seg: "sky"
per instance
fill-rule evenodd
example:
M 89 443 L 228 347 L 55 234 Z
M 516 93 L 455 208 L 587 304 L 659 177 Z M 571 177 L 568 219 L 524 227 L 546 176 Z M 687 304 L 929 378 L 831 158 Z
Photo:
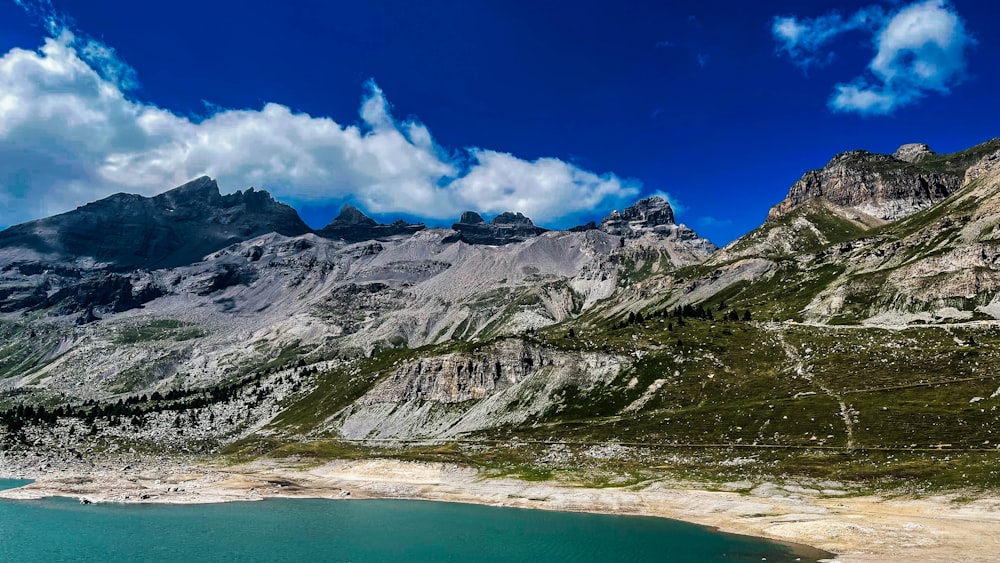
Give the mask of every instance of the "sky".
M 662 195 L 673 203 L 678 219 L 720 246 L 757 227 L 803 172 L 823 166 L 835 153 L 861 148 L 889 154 L 903 143 L 924 142 L 940 153 L 958 151 L 1000 135 L 996 98 L 1000 88 L 1000 36 L 989 31 L 1000 15 L 1000 6 L 980 0 L 790 1 L 606 2 L 442 1 L 286 2 L 0 0 L 0 227 L 58 213 L 117 192 L 154 195 L 204 174 L 217 178 L 223 193 L 254 186 L 295 207 L 310 226 L 323 227 L 346 202 L 380 220 L 402 218 L 447 227 L 467 208 L 489 217 L 506 210 L 521 211 L 543 227 L 564 228 L 600 218 L 645 196 Z

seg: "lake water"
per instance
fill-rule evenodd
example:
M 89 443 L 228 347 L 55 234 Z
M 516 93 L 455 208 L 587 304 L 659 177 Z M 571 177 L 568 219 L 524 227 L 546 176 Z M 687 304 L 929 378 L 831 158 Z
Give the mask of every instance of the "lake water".
M 36 501 L 0 501 L 0 561 L 7 562 L 280 562 L 433 563 L 456 562 L 488 563 L 493 562 L 689 562 L 812 561 L 825 554 L 747 537 L 721 534 L 690 524 L 657 518 L 613 516 L 491 507 L 422 501 L 372 500 L 273 499 L 268 501 L 203 505 L 82 505 L 74 499 L 53 498 Z M 25 482 L 0 481 L 0 489 L 19 485 Z

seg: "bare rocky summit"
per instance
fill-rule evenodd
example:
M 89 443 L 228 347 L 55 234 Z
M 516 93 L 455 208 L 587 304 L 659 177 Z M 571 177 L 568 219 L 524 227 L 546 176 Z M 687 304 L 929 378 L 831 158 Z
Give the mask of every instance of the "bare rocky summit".
M 601 222 L 600 229 L 610 234 L 631 237 L 637 237 L 648 232 L 657 232 L 666 233 L 676 226 L 672 208 L 666 200 L 659 196 L 653 196 L 640 200 L 621 212 L 615 210 Z
M 927 156 L 934 154 L 924 145 L 904 145 L 892 156 L 857 150 L 838 154 L 823 168 L 808 172 L 792 186 L 786 198 L 769 210 L 768 221 L 774 221 L 810 200 L 822 198 L 834 204 L 885 221 L 897 220 L 942 200 L 959 188 L 963 182 L 962 175 L 951 171 L 935 171 L 917 164 L 925 161 Z
M 935 154 L 926 143 L 908 143 L 900 146 L 892 155 L 896 159 L 912 163 L 916 162 L 926 156 Z
M 396 236 L 409 236 L 425 228 L 424 223 L 409 224 L 401 220 L 397 220 L 390 224 L 379 224 L 353 205 L 345 205 L 337 217 L 317 233 L 326 238 L 343 240 L 347 242 L 359 242 L 369 240 L 378 240 Z
M 518 212 L 504 212 L 493 218 L 490 222 L 486 223 L 482 216 L 473 211 L 467 211 L 462 214 L 460 221 L 452 225 L 452 229 L 458 233 L 456 239 L 472 244 L 495 245 L 503 245 L 518 242 L 522 242 L 543 233 L 548 230 L 534 225 L 531 219 Z
M 116 194 L 66 213 L 14 226 L 0 232 L 0 255 L 9 261 L 81 264 L 123 272 L 138 269 L 170 268 L 196 262 L 206 255 L 231 244 L 272 232 L 295 237 L 311 231 L 294 209 L 273 199 L 267 192 L 251 189 L 221 196 L 217 182 L 207 177 L 201 177 L 152 198 L 129 194 Z

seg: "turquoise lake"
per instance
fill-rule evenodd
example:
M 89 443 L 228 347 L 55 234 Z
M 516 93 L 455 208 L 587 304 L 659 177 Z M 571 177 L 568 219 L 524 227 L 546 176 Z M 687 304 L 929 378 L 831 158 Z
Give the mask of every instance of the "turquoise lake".
M 200 561 L 237 562 L 340 562 L 369 563 L 518 562 L 708 562 L 813 561 L 823 553 L 745 537 L 717 533 L 701 527 L 664 519 L 570 513 L 420 501 L 370 500 L 275 499 L 259 502 L 200 505 L 82 505 L 74 499 L 56 498 L 33 501 L 0 501 L 0 562 L 187 562 Z M 0 489 L 19 485 L 24 482 L 0 481 Z

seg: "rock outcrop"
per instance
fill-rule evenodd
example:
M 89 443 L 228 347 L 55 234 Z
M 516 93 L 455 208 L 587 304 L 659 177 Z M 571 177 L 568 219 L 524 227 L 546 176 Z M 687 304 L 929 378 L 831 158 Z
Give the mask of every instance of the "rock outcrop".
M 485 222 L 481 215 L 473 211 L 467 211 L 462 214 L 460 221 L 452 225 L 452 229 L 459 233 L 457 239 L 471 244 L 492 245 L 503 245 L 524 241 L 544 233 L 548 230 L 534 225 L 531 219 L 520 213 L 508 212 L 501 213 L 488 223 Z
M 904 145 L 892 156 L 857 150 L 838 154 L 822 169 L 809 171 L 792 186 L 786 198 L 769 211 L 768 220 L 773 221 L 813 199 L 822 198 L 836 205 L 888 221 L 900 219 L 944 199 L 959 188 L 963 182 L 962 174 L 930 171 L 913 163 L 933 154 L 923 145 Z
M 430 358 L 405 364 L 396 370 L 392 377 L 363 398 L 361 402 L 369 404 L 415 401 L 433 401 L 441 403 L 459 403 L 471 400 L 481 400 L 523 380 L 547 362 L 545 350 L 518 340 L 505 340 L 490 348 L 487 353 L 473 354 L 455 354 Z
M 911 143 L 902 145 L 893 153 L 893 157 L 900 160 L 912 163 L 916 162 L 927 156 L 935 154 L 926 143 Z
M 654 256 L 665 258 L 670 266 L 683 266 L 701 263 L 717 250 L 716 246 L 706 239 L 700 237 L 691 229 L 684 225 L 675 224 L 673 209 L 665 199 L 659 196 L 650 196 L 639 201 L 620 212 L 616 210 L 602 220 L 600 226 L 596 227 L 600 231 L 620 238 L 624 247 L 623 255 L 637 261 L 637 263 L 656 262 L 660 259 L 650 260 Z M 659 268 L 653 267 L 654 271 L 659 272 Z
M 965 174 L 964 183 L 967 184 L 987 174 L 1000 170 L 1000 151 L 996 151 L 987 155 L 968 168 Z
M 395 236 L 406 236 L 411 235 L 425 228 L 424 223 L 409 224 L 401 220 L 397 220 L 390 224 L 380 224 L 368 217 L 356 207 L 352 205 L 345 205 L 338 216 L 331 222 L 316 233 L 326 238 L 343 240 L 347 242 L 359 242 L 369 240 L 381 240 Z
M 583 395 L 612 381 L 628 363 L 626 358 L 599 352 L 573 353 L 547 348 L 516 339 L 505 339 L 477 350 L 428 357 L 406 362 L 362 397 L 334 416 L 330 430 L 352 439 L 376 438 L 383 439 L 453 436 L 506 424 L 519 424 L 558 406 L 568 394 Z

